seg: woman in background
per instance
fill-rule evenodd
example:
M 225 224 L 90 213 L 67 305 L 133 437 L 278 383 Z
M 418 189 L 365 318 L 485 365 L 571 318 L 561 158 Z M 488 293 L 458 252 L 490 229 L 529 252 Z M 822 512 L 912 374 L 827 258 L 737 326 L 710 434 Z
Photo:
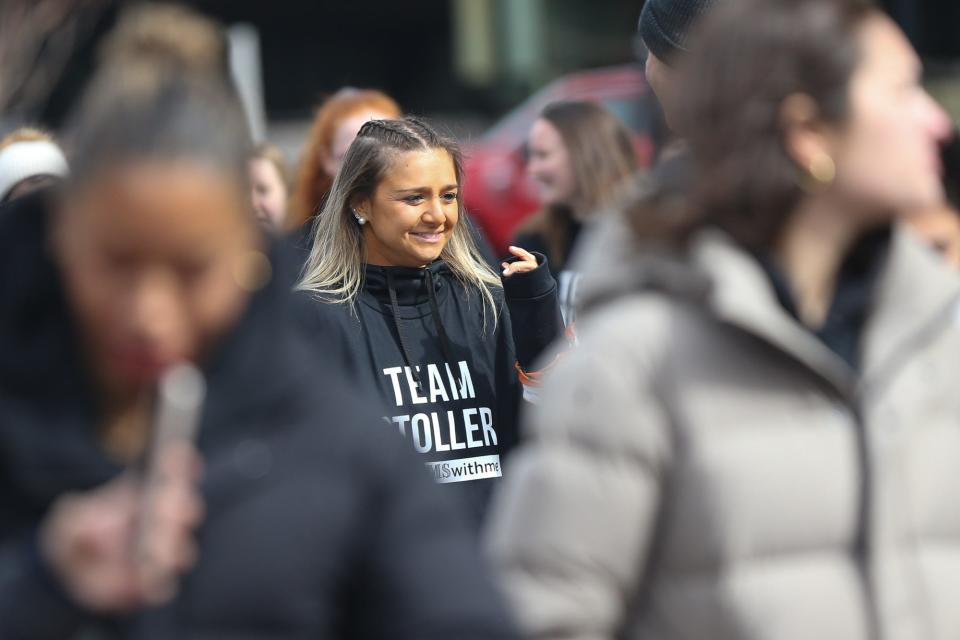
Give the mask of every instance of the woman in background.
M 292 231 L 304 227 L 321 209 L 346 152 L 363 123 L 372 119 L 392 119 L 402 116 L 401 109 L 393 99 L 378 90 L 347 87 L 339 90 L 323 103 L 318 109 L 302 152 L 290 206 L 290 214 L 286 227 Z
M 603 106 L 592 102 L 558 102 L 547 106 L 535 122 L 529 135 L 527 171 L 538 189 L 543 208 L 521 226 L 513 244 L 546 254 L 552 271 L 558 282 L 561 307 L 567 325 L 573 324 L 577 276 L 568 267 L 568 261 L 575 247 L 583 226 L 614 205 L 635 177 L 637 163 L 629 129 Z
M 278 233 L 284 228 L 287 212 L 290 181 L 289 166 L 281 150 L 273 144 L 261 143 L 255 147 L 248 161 L 248 172 L 250 181 L 253 210 L 262 227 L 270 233 Z
M 586 254 L 577 348 L 546 379 L 523 446 L 492 513 L 489 544 L 529 638 L 891 639 L 960 637 L 955 595 L 960 579 L 960 518 L 952 497 L 960 493 L 960 393 L 960 330 L 956 318 L 960 281 L 942 258 L 899 225 L 911 214 L 943 202 L 937 146 L 949 135 L 949 119 L 922 88 L 920 61 L 897 26 L 873 5 L 862 0 L 730 0 L 711 10 L 682 70 L 680 118 L 694 164 L 693 185 L 660 190 L 661 197 L 606 220 Z

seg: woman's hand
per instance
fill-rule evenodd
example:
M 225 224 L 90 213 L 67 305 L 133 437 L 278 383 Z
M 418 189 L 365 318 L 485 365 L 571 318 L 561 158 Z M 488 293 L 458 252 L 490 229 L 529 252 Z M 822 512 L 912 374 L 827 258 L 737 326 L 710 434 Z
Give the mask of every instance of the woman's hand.
M 134 478 L 123 476 L 97 489 L 81 494 L 66 495 L 57 500 L 41 527 L 40 538 L 41 553 L 66 591 L 81 607 L 96 613 L 124 613 L 147 605 L 164 603 L 175 595 L 179 576 L 193 565 L 197 556 L 192 533 L 202 519 L 203 506 L 196 485 L 199 474 L 199 457 L 191 446 L 168 446 L 159 456 L 157 462 L 163 472 L 163 482 L 152 488 L 149 518 L 144 512 L 143 488 Z M 150 522 L 148 529 L 141 531 L 138 524 L 144 521 Z
M 508 277 L 516 273 L 522 273 L 532 271 L 538 267 L 538 263 L 536 257 L 531 253 L 519 247 L 513 246 L 509 246 L 509 252 L 520 259 L 512 262 L 501 262 L 503 269 L 502 276 Z

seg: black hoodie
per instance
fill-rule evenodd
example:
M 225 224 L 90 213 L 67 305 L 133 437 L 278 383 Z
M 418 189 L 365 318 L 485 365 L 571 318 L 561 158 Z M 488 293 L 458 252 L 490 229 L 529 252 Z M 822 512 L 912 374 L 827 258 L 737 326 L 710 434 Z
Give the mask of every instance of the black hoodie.
M 362 291 L 354 305 L 325 303 L 311 293 L 303 293 L 306 326 L 324 357 L 344 369 L 360 388 L 373 389 L 385 420 L 408 439 L 411 447 L 420 454 L 437 482 L 445 484 L 466 503 L 480 523 L 494 481 L 504 475 L 504 457 L 518 441 L 517 417 L 523 393 L 516 365 L 526 368 L 563 330 L 554 281 L 542 255 L 538 255 L 539 268 L 504 279 L 504 291 L 494 290 L 497 314 L 486 310 L 478 288 L 465 286 L 441 259 L 424 268 L 366 266 Z
M 254 295 L 242 319 L 211 356 L 205 370 L 209 390 L 201 422 L 199 448 L 206 464 L 201 488 L 207 515 L 198 533 L 199 563 L 182 581 L 180 594 L 172 604 L 127 618 L 100 619 L 78 609 L 61 590 L 35 548 L 36 527 L 58 495 L 99 487 L 121 471 L 96 446 L 94 410 L 56 269 L 46 255 L 46 217 L 37 206 L 14 205 L 0 208 L 0 391 L 0 638 L 69 638 L 93 629 L 108 637 L 151 638 L 437 638 L 514 638 L 507 616 L 481 562 L 468 522 L 422 471 L 400 438 L 379 428 L 379 417 L 368 410 L 305 350 L 286 310 L 292 296 L 279 278 Z

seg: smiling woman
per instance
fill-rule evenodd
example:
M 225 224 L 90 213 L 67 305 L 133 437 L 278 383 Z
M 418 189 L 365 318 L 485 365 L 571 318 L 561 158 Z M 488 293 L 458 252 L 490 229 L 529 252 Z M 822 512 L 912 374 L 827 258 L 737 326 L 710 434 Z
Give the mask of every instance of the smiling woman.
M 366 220 L 363 232 L 368 264 L 384 266 L 402 266 L 423 267 L 439 257 L 458 223 L 458 181 L 451 156 L 445 149 L 433 149 L 425 151 L 404 153 L 396 159 L 391 170 L 379 184 L 372 197 L 366 199 L 355 208 L 358 215 Z
M 249 142 L 241 105 L 224 77 L 175 64 L 184 50 L 157 34 L 150 4 L 120 18 L 118 32 L 143 43 L 142 51 L 101 67 L 76 112 L 67 136 L 72 174 L 56 192 L 38 192 L 0 205 L 0 303 L 0 638 L 106 638 L 269 637 L 511 640 L 510 622 L 486 575 L 472 534 L 395 435 L 376 430 L 380 418 L 306 348 L 291 308 L 298 300 L 278 267 L 289 263 L 287 244 L 259 232 L 252 214 L 247 173 Z M 451 416 L 411 411 L 425 447 L 478 450 L 494 439 L 491 415 L 476 409 Z M 479 379 L 460 369 L 425 371 L 430 384 L 419 397 L 480 398 Z M 179 24 L 220 34 L 219 27 L 184 9 Z M 480 460 L 445 473 L 493 474 L 496 461 Z M 201 384 L 177 384 L 186 361 L 199 371 Z M 400 394 L 406 394 L 407 371 L 394 373 Z M 195 426 L 196 442 L 183 434 Z
M 407 436 L 439 482 L 461 483 L 464 500 L 479 522 L 494 478 L 502 476 L 501 459 L 515 444 L 517 412 L 522 393 L 520 379 L 532 377 L 522 372 L 562 330 L 555 285 L 544 259 L 514 246 L 514 260 L 503 264 L 502 280 L 481 259 L 465 224 L 461 199 L 462 159 L 457 145 L 417 119 L 375 120 L 365 123 L 347 153 L 316 226 L 313 247 L 299 288 L 306 294 L 303 318 L 316 346 L 326 359 L 338 361 L 355 379 L 381 398 L 385 420 Z

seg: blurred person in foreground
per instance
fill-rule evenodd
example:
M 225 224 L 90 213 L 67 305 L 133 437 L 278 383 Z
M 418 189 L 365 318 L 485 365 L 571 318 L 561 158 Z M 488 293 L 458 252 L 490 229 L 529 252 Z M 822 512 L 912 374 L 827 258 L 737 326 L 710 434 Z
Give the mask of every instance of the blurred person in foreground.
M 0 204 L 9 202 L 33 192 L 60 183 L 68 174 L 67 161 L 61 149 L 51 134 L 33 127 L 20 127 L 0 140 Z
M 680 102 L 684 101 L 684 95 L 676 88 L 679 81 L 677 69 L 690 49 L 691 34 L 697 22 L 710 10 L 716 0 L 647 0 L 644 4 L 638 26 L 638 33 L 645 49 L 643 61 L 646 79 L 662 107 L 668 126 L 675 132 L 679 132 L 680 125 L 675 114 Z
M 950 559 L 960 551 L 960 516 L 953 497 L 960 493 L 960 394 L 960 332 L 953 312 L 960 297 L 960 279 L 932 250 L 898 228 L 898 215 L 942 203 L 937 146 L 949 132 L 948 118 L 920 86 L 920 62 L 897 26 L 873 6 L 858 0 L 730 0 L 709 15 L 681 72 L 684 105 L 679 113 L 695 167 L 693 183 L 661 184 L 658 202 L 645 197 L 587 245 L 579 346 L 546 378 L 525 445 L 492 508 L 489 546 L 525 631 L 533 638 L 813 638 L 850 640 L 960 637 L 960 612 L 955 604 L 960 567 Z
M 678 174 L 687 171 L 688 160 L 683 141 L 683 125 L 677 115 L 686 96 L 678 88 L 680 74 L 678 70 L 696 38 L 696 24 L 714 5 L 716 0 L 647 0 L 643 6 L 637 31 L 644 48 L 642 56 L 646 77 L 662 108 L 669 126 L 677 138 L 661 152 L 661 161 L 653 172 L 654 182 L 661 180 L 667 184 L 674 183 Z M 949 206 L 938 206 L 919 212 L 913 212 L 906 221 L 908 227 L 944 256 L 950 265 L 960 268 L 960 212 L 955 202 Z M 647 192 L 651 201 L 657 197 L 655 188 Z M 955 182 L 956 178 L 947 176 Z
M 505 461 L 517 440 L 517 416 L 523 395 L 523 382 L 537 377 L 529 365 L 563 331 L 555 285 L 544 258 L 515 247 L 513 260 L 504 262 L 498 275 L 482 259 L 464 221 L 460 192 L 463 173 L 461 152 L 455 140 L 439 135 L 429 124 L 411 117 L 400 120 L 372 120 L 365 123 L 349 149 L 316 225 L 313 245 L 299 289 L 309 306 L 304 322 L 320 353 L 362 387 L 379 391 L 370 403 L 381 408 L 390 429 L 400 432 L 449 494 L 468 509 L 479 528 L 492 487 L 507 473 Z
M 287 227 L 292 231 L 308 226 L 312 219 L 321 209 L 343 162 L 344 155 L 363 124 L 369 120 L 399 118 L 402 114 L 400 107 L 392 98 L 377 90 L 345 87 L 333 94 L 318 108 L 302 151 L 290 207 L 291 209 Z
M 531 128 L 527 146 L 527 172 L 537 186 L 543 208 L 524 223 L 518 231 L 513 244 L 544 254 L 558 283 L 560 304 L 567 325 L 573 325 L 578 275 L 569 269 L 567 263 L 575 247 L 583 226 L 618 203 L 627 185 L 631 184 L 637 169 L 636 158 L 629 129 L 614 115 L 597 102 L 555 102 L 547 106 Z
M 60 200 L 41 192 L 9 204 L 0 216 L 0 261 L 6 277 L 0 285 L 0 635 L 4 640 L 83 637 L 170 638 L 512 638 L 465 519 L 441 495 L 402 445 L 343 385 L 338 374 L 309 357 L 292 324 L 290 286 L 270 273 L 282 245 L 267 243 L 250 210 L 246 168 L 249 146 L 240 106 L 218 78 L 191 68 L 171 67 L 164 52 L 155 47 L 101 70 L 72 123 L 73 174 Z M 172 363 L 194 361 L 203 371 L 207 390 L 197 443 L 160 448 L 155 485 L 145 487 L 136 467 L 151 448 L 157 382 Z
M 253 209 L 258 221 L 267 232 L 276 234 L 282 231 L 287 216 L 289 193 L 289 167 L 282 151 L 271 143 L 261 143 L 255 147 L 248 160 L 248 169 Z

